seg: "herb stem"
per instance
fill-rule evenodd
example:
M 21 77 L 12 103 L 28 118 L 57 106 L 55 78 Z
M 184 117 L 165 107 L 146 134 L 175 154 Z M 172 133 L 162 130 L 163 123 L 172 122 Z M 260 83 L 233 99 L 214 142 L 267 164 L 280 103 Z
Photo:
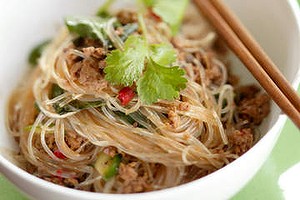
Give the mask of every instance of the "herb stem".
M 143 13 L 139 12 L 138 15 L 138 21 L 142 30 L 143 35 L 146 40 L 148 46 L 148 36 L 147 38 L 148 33 L 145 23 L 143 15 Z
M 108 14 L 108 10 L 115 1 L 116 0 L 106 0 L 98 10 L 96 14 L 98 16 L 102 16 L 102 17 Z

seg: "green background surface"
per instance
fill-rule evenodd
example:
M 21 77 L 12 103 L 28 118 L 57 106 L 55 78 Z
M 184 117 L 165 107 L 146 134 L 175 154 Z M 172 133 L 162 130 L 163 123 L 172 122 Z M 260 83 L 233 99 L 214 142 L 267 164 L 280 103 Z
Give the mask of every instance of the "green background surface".
M 294 124 L 288 119 L 284 127 L 276 145 L 272 152 L 270 156 L 256 175 L 241 191 L 232 198 L 232 200 L 264 200 L 268 199 L 275 200 L 280 200 L 284 199 L 281 189 L 279 188 L 278 181 L 280 175 L 295 164 L 300 162 L 300 132 Z M 22 195 L 16 187 L 12 184 L 2 175 L 0 175 L 0 200 L 29 200 Z M 297 92 L 300 94 L 300 87 Z

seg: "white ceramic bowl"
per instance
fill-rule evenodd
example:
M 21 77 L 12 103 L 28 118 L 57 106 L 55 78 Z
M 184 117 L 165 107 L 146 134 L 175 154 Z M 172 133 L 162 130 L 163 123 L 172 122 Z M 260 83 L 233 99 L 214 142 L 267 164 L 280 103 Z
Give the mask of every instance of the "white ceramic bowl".
M 0 14 L 0 89 L 0 171 L 12 182 L 32 198 L 45 200 L 56 199 L 89 200 L 93 199 L 114 200 L 122 199 L 139 200 L 143 199 L 148 200 L 165 199 L 179 200 L 187 198 L 191 200 L 202 199 L 227 199 L 239 191 L 254 175 L 271 152 L 286 119 L 275 105 L 272 105 L 272 113 L 259 129 L 265 135 L 254 147 L 241 157 L 232 163 L 212 174 L 193 182 L 169 189 L 149 193 L 124 195 L 98 194 L 94 193 L 78 191 L 62 187 L 42 180 L 31 175 L 12 164 L 9 154 L 10 150 L 16 149 L 16 145 L 12 137 L 8 135 L 5 126 L 5 114 L 7 99 L 13 88 L 15 88 L 26 67 L 26 60 L 28 52 L 35 44 L 44 39 L 52 37 L 56 32 L 61 24 L 64 16 L 75 14 L 93 14 L 102 0 L 42 0 L 11 0 L 2 2 L 2 8 Z M 226 2 L 240 18 L 271 57 L 294 87 L 298 85 L 300 78 L 299 70 L 300 62 L 300 46 L 299 13 L 297 2 L 293 0 L 288 1 L 276 0 L 271 1 L 265 0 L 238 1 L 233 0 L 226 0 Z M 253 79 L 236 58 L 231 56 L 234 65 L 236 69 L 235 73 L 240 74 L 244 82 L 253 82 Z

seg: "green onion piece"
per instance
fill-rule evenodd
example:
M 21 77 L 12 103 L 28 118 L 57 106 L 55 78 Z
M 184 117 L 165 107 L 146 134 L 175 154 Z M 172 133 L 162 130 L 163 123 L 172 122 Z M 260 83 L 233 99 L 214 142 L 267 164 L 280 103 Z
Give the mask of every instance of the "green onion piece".
M 34 125 L 30 125 L 26 126 L 22 129 L 27 132 L 31 131 L 31 130 L 33 126 Z M 37 126 L 35 130 L 36 133 L 40 133 L 42 130 L 43 129 L 39 126 Z
M 105 105 L 105 102 L 99 101 L 95 101 L 87 102 L 76 100 L 74 100 L 69 103 L 63 106 L 59 106 L 60 102 L 54 103 L 53 106 L 54 110 L 55 108 L 56 113 L 61 114 L 59 115 L 65 114 L 69 112 L 81 110 L 90 108 L 94 108 L 99 107 Z M 65 91 L 59 85 L 55 84 L 53 84 L 51 90 L 50 99 L 52 99 L 63 94 Z

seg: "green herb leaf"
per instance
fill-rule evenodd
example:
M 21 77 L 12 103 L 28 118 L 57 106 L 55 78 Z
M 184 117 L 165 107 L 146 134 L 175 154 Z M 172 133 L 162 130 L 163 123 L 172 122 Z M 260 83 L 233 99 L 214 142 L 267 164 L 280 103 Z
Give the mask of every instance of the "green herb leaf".
M 30 55 L 29 53 L 28 61 L 31 65 L 36 66 L 38 64 L 38 60 L 40 57 L 45 47 L 49 44 L 50 40 L 46 40 L 39 44 L 31 50 Z
M 151 56 L 152 60 L 161 65 L 169 65 L 176 61 L 176 52 L 172 46 L 167 44 L 154 44 L 150 46 Z
M 89 102 L 76 100 L 73 100 L 69 105 L 78 110 L 81 110 L 91 108 L 95 107 L 94 108 L 106 105 L 106 103 L 102 101 L 93 101 Z
M 137 89 L 139 96 L 144 103 L 149 104 L 156 102 L 160 99 L 172 100 L 178 97 L 180 89 L 185 88 L 187 80 L 182 76 L 185 74 L 184 70 L 177 67 L 167 67 L 160 65 L 156 63 L 151 59 L 147 66 L 147 68 L 144 74 L 137 83 Z
M 145 39 L 141 37 L 137 36 L 129 36 L 124 45 L 124 51 L 118 50 L 113 51 L 107 56 L 106 61 L 107 66 L 104 69 L 105 74 L 105 79 L 114 84 L 121 84 L 125 86 L 132 86 L 133 82 L 137 81 L 140 77 L 144 68 L 145 59 L 148 53 L 148 47 Z
M 114 3 L 115 0 L 106 0 L 98 10 L 96 14 L 96 15 L 104 18 L 109 17 L 111 16 L 108 10 L 109 10 L 110 6 Z
M 96 108 L 104 105 L 107 104 L 101 101 L 85 102 L 77 100 L 74 100 L 69 103 L 63 106 L 60 106 L 59 103 L 54 103 L 53 106 L 56 112 L 57 113 L 61 115 L 70 112 L 87 109 L 92 108 Z
M 64 92 L 64 91 L 60 86 L 56 84 L 52 84 L 51 92 L 50 97 L 50 99 L 52 99 L 63 94 Z
M 153 5 L 155 1 L 156 0 L 142 0 L 143 3 L 148 7 L 154 6 Z
M 24 127 L 23 130 L 23 131 L 30 132 L 33 127 L 33 125 L 28 125 Z M 42 129 L 41 126 L 36 126 L 35 132 L 37 133 L 41 133 Z
M 152 7 L 154 13 L 161 17 L 165 22 L 169 24 L 171 28 L 174 35 L 178 32 L 187 5 L 189 1 L 190 0 L 143 0 L 144 4 L 149 7 Z
M 95 39 L 99 39 L 103 42 L 105 37 L 106 37 L 104 34 L 104 30 L 109 19 L 105 18 L 98 17 L 94 16 L 92 17 L 74 16 L 70 16 L 72 17 L 68 17 L 65 19 L 65 23 L 68 29 L 71 33 L 75 33 L 82 37 L 87 37 Z
M 99 107 L 105 105 L 105 103 L 101 101 L 97 101 L 87 102 L 78 100 L 74 100 L 69 103 L 63 106 L 59 106 L 60 102 L 54 103 L 53 106 L 54 110 L 55 108 L 56 113 L 61 114 L 59 115 L 65 114 L 69 112 L 75 111 L 82 110 L 94 107 Z M 51 90 L 50 99 L 52 99 L 63 94 L 65 92 L 59 85 L 55 84 L 53 84 Z M 64 100 L 63 98 L 62 100 Z

